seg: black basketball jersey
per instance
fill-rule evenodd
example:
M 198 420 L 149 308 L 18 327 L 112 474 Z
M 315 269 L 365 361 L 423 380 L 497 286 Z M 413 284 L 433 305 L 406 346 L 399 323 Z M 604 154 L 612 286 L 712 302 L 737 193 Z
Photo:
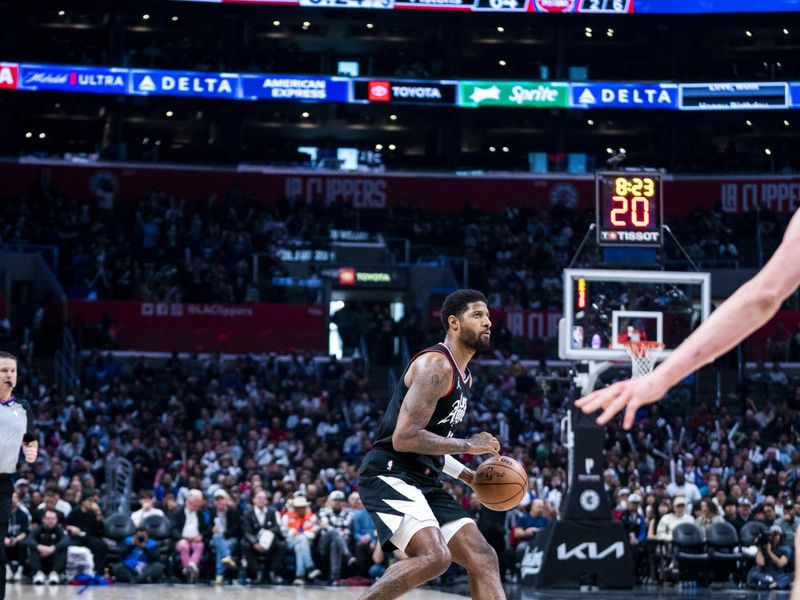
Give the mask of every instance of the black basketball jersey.
M 439 399 L 433 414 L 425 429 L 441 437 L 452 437 L 456 427 L 464 418 L 467 408 L 471 383 L 471 375 L 468 370 L 463 377 L 448 347 L 443 342 L 422 350 L 416 354 L 404 371 L 398 382 L 383 418 L 373 447 L 391 453 L 397 457 L 397 466 L 420 476 L 438 478 L 444 463 L 444 457 L 396 451 L 392 443 L 392 436 L 395 430 L 400 409 L 408 389 L 404 382 L 405 376 L 412 363 L 423 353 L 436 352 L 443 354 L 452 365 L 453 379 L 449 392 Z

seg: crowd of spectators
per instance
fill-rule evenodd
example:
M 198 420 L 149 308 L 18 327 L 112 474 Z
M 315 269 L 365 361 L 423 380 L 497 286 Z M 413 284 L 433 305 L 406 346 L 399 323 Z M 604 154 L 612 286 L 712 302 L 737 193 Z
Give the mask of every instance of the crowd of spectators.
M 278 257 L 278 250 L 329 241 L 331 229 L 352 229 L 353 223 L 384 238 L 401 238 L 411 242 L 412 258 L 436 256 L 463 257 L 469 266 L 469 285 L 486 290 L 492 306 L 538 310 L 562 308 L 561 270 L 569 264 L 593 217 L 558 205 L 546 211 L 509 206 L 500 213 L 480 213 L 470 208 L 468 200 L 460 213 L 434 214 L 404 205 L 378 213 L 359 211 L 343 201 L 330 204 L 285 200 L 273 208 L 262 205 L 235 188 L 224 199 L 213 196 L 190 201 L 154 190 L 136 203 L 114 202 L 111 196 L 97 204 L 65 196 L 53 186 L 42 185 L 11 205 L 0 218 L 1 242 L 58 245 L 60 279 L 69 297 L 84 299 L 113 299 L 176 302 L 235 302 L 284 301 L 288 290 L 273 283 L 286 278 L 288 270 Z M 675 218 L 673 224 L 692 260 L 718 259 L 734 261 L 739 266 L 758 265 L 756 229 L 750 216 L 696 210 L 688 219 Z M 786 224 L 786 218 L 763 211 L 760 217 L 761 258 L 769 256 Z M 598 265 L 600 256 L 593 243 L 580 254 L 576 266 Z M 667 244 L 666 259 L 686 260 L 678 246 Z M 320 301 L 316 291 L 312 289 L 301 301 Z M 317 267 L 312 264 L 310 274 L 322 284 Z M 254 276 L 254 254 L 260 255 Z
M 21 393 L 32 401 L 42 450 L 35 465 L 21 465 L 11 530 L 5 544 L 12 559 L 10 579 L 30 577 L 37 583 L 61 581 L 69 563 L 91 555 L 94 569 L 123 581 L 156 581 L 164 578 L 254 581 L 364 581 L 379 576 L 389 559 L 375 547 L 375 529 L 358 501 L 357 468 L 385 407 L 370 391 L 358 363 L 305 355 L 224 360 L 217 356 L 152 361 L 95 354 L 85 361 L 80 388 L 63 395 L 48 386 L 24 352 L 20 359 Z M 641 411 L 634 431 L 607 429 L 605 484 L 617 518 L 622 520 L 636 549 L 641 580 L 668 581 L 671 565 L 657 550 L 678 524 L 691 520 L 704 532 L 722 517 L 740 530 L 750 520 L 781 527 L 781 537 L 772 543 L 776 551 L 788 543 L 795 528 L 793 505 L 800 496 L 800 449 L 797 438 L 799 381 L 789 376 L 766 388 L 756 383 L 763 374 L 755 371 L 741 390 L 743 414 L 702 402 L 694 403 L 692 379 L 672 391 L 665 401 Z M 475 393 L 458 435 L 490 430 L 500 439 L 504 452 L 520 461 L 529 473 L 531 492 L 519 508 L 504 514 L 484 509 L 466 486 L 446 478 L 445 486 L 473 516 L 498 553 L 506 580 L 517 579 L 524 549 L 546 524 L 557 518 L 565 493 L 567 451 L 560 441 L 560 419 L 573 392 L 565 370 L 513 360 L 499 367 L 475 365 Z M 122 456 L 133 464 L 133 524 L 140 529 L 108 545 L 105 465 Z M 456 566 L 443 577 L 448 581 L 460 575 Z M 476 467 L 478 458 L 462 456 L 464 462 Z M 160 518 L 169 523 L 158 536 Z
M 29 577 L 36 583 L 60 581 L 71 564 L 83 559 L 120 581 L 155 581 L 165 578 L 296 582 L 376 578 L 390 559 L 376 548 L 373 526 L 357 500 L 357 468 L 381 416 L 384 403 L 374 397 L 357 357 L 347 362 L 308 355 L 271 356 L 223 361 L 219 356 L 168 359 L 159 363 L 95 353 L 84 361 L 79 388 L 62 393 L 48 384 L 25 349 L 20 353 L 21 393 L 33 403 L 42 451 L 34 466 L 23 465 L 17 488 L 14 526 L 4 544 L 12 560 L 10 579 Z M 328 228 L 346 228 L 359 216 L 363 229 L 410 240 L 415 253 L 436 252 L 468 258 L 471 285 L 487 290 L 492 307 L 561 310 L 561 269 L 567 265 L 588 224 L 563 208 L 534 212 L 512 207 L 494 215 L 474 213 L 467 205 L 461 214 L 423 215 L 418 209 L 396 208 L 387 215 L 361 214 L 345 203 L 300 205 L 287 201 L 274 208 L 260 206 L 233 190 L 226 201 L 187 202 L 155 191 L 135 205 L 94 206 L 67 199 L 53 188 L 41 188 L 0 215 L 0 235 L 5 242 L 59 243 L 61 278 L 73 298 L 255 302 L 270 295 L 252 281 L 252 252 L 265 252 L 269 273 L 282 273 L 275 250 L 284 244 L 328 236 Z M 800 497 L 800 447 L 797 439 L 800 384 L 778 364 L 752 372 L 739 388 L 735 410 L 697 400 L 691 377 L 662 403 L 642 411 L 633 433 L 608 428 L 606 488 L 636 550 L 641 580 L 666 581 L 670 565 L 659 552 L 678 524 L 691 520 L 704 533 L 722 518 L 740 530 L 751 519 L 782 528 L 772 547 L 782 549 L 793 533 L 793 502 Z M 498 553 L 506 580 L 515 579 L 524 551 L 545 525 L 557 518 L 566 488 L 566 450 L 560 442 L 560 419 L 573 392 L 566 372 L 512 358 L 500 367 L 475 367 L 476 387 L 460 435 L 491 429 L 509 454 L 524 464 L 531 478 L 531 493 L 520 508 L 501 516 L 485 509 L 462 483 L 446 482 L 447 489 L 470 511 Z M 336 315 L 347 356 L 356 351 L 360 335 L 372 339 L 381 362 L 392 362 L 394 335 L 406 335 L 412 352 L 424 343 L 428 316 L 412 309 L 396 324 L 384 305 L 363 304 Z M 740 258 L 742 233 L 751 226 L 723 213 L 697 214 L 688 249 L 695 258 Z M 134 533 L 108 545 L 105 466 L 119 456 L 133 463 Z M 782 329 L 767 342 L 772 360 L 784 360 L 800 353 L 800 336 Z M 783 221 L 767 214 L 762 222 L 773 240 Z M 493 336 L 500 346 L 513 343 L 507 330 L 498 323 Z M 596 257 L 590 250 L 580 264 L 590 266 Z M 475 467 L 475 457 L 461 457 Z
M 192 202 L 154 191 L 135 204 L 103 202 L 96 205 L 63 196 L 56 188 L 43 186 L 5 212 L 0 219 L 0 238 L 5 243 L 58 244 L 60 260 L 59 274 L 69 297 L 85 299 L 135 299 L 148 301 L 245 302 L 280 300 L 281 292 L 270 285 L 274 278 L 288 273 L 277 257 L 277 249 L 328 238 L 330 228 L 350 228 L 358 219 L 364 228 L 384 236 L 409 239 L 416 255 L 464 256 L 469 260 L 471 282 L 491 291 L 493 306 L 534 308 L 560 306 L 560 270 L 566 265 L 582 234 L 585 217 L 577 220 L 571 211 L 534 212 L 515 209 L 496 215 L 480 214 L 468 209 L 463 214 L 431 215 L 412 208 L 399 208 L 377 215 L 361 214 L 343 201 L 327 205 L 285 201 L 276 207 L 265 207 L 233 189 L 226 199 L 211 197 Z M 253 277 L 253 253 L 259 253 L 259 283 Z M 504 239 L 500 247 L 490 241 Z

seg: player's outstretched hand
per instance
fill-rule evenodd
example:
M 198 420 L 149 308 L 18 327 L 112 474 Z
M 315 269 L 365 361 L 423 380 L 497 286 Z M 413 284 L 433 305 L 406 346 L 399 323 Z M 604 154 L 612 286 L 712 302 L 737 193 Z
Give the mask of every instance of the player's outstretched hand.
M 499 456 L 500 447 L 501 447 L 499 442 L 494 436 L 487 432 L 482 432 L 472 436 L 467 440 L 469 447 L 467 453 L 475 455 L 492 454 L 495 456 Z
M 636 413 L 643 406 L 656 402 L 662 398 L 666 392 L 657 382 L 652 374 L 635 379 L 619 382 L 605 388 L 596 391 L 576 401 L 575 405 L 588 415 L 600 410 L 604 411 L 597 419 L 598 425 L 605 425 L 617 414 L 625 408 L 623 426 L 625 430 L 630 429 L 633 425 Z

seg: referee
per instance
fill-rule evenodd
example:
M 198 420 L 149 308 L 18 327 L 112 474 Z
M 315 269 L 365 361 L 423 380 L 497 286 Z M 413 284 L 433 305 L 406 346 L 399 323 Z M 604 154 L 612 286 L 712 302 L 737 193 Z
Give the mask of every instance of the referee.
M 16 471 L 21 446 L 26 461 L 31 463 L 35 461 L 38 453 L 38 441 L 33 432 L 33 413 L 28 403 L 14 397 L 13 392 L 17 382 L 17 359 L 14 355 L 0 351 L 0 600 L 5 599 L 6 569 L 6 560 L 4 542 L 8 529 L 13 494 L 12 476 Z

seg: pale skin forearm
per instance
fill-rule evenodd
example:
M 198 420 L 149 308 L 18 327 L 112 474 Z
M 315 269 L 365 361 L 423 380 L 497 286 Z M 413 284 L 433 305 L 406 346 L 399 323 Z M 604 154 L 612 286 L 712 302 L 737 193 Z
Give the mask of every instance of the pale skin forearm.
M 742 287 L 725 302 L 657 368 L 650 375 L 617 383 L 592 393 L 575 402 L 587 415 L 602 409 L 602 413 L 597 419 L 598 424 L 605 425 L 621 410 L 625 410 L 623 425 L 626 430 L 633 426 L 637 409 L 645 405 L 662 399 L 669 389 L 688 375 L 727 351 L 767 322 L 776 312 L 782 303 L 800 284 L 800 211 L 792 219 L 782 243 L 762 271 Z
M 761 327 L 777 312 L 783 300 L 760 293 L 758 277 L 743 286 L 711 315 L 704 325 L 699 328 L 654 371 L 655 382 L 666 391 L 690 374 L 733 348 L 743 339 Z
M 661 365 L 653 372 L 658 384 L 668 389 L 694 371 L 728 351 L 767 322 L 777 311 L 783 302 L 800 284 L 800 211 L 792 219 L 781 244 L 770 261 L 757 275 L 738 290 L 727 300 Z

